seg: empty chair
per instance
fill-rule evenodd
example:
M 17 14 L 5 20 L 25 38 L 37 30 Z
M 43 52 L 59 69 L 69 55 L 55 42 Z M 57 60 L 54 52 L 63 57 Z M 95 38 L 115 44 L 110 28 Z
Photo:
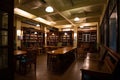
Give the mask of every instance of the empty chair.
M 21 56 L 19 63 L 19 71 L 23 74 L 25 74 L 30 70 L 32 65 L 34 65 L 34 69 L 36 73 L 36 64 L 37 54 L 36 56 L 37 52 L 36 50 L 28 50 L 26 55 Z

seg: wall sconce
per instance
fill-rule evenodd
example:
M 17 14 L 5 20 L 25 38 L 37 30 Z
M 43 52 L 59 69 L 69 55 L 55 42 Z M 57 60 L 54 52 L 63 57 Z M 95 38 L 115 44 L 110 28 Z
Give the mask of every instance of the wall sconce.
M 55 35 L 53 32 L 52 35 Z
M 37 34 L 37 32 L 34 32 L 34 34 Z
M 23 38 L 23 31 L 21 30 L 17 30 L 17 36 L 19 40 L 22 40 Z
M 47 37 L 47 33 L 45 33 L 45 37 Z

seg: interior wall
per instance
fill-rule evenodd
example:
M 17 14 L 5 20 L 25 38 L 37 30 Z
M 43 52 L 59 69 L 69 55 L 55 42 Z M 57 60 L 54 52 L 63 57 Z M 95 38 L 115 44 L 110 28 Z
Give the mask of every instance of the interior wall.
M 77 27 L 74 27 L 73 31 L 74 29 L 74 34 L 73 45 L 75 47 L 77 47 Z
M 16 28 L 16 50 L 17 48 L 17 47 L 21 47 L 21 40 L 19 40 L 17 34 L 17 30 L 21 30 L 21 20 L 17 18 L 16 17 L 14 22 L 16 23 L 14 24 Z

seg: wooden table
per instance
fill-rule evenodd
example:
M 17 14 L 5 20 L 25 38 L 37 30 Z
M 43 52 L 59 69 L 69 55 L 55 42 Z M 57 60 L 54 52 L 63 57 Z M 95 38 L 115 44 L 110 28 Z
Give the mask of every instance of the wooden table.
M 47 53 L 55 55 L 54 54 L 56 55 L 57 54 L 65 54 L 70 51 L 74 49 L 76 49 L 76 47 L 63 47 L 65 48 L 60 48 L 55 50 L 49 51 Z
M 16 56 L 27 54 L 27 51 L 21 50 L 15 50 L 14 53 L 15 57 Z
M 20 57 L 28 53 L 26 52 L 28 51 L 20 50 L 14 50 L 14 71 L 18 71 L 16 70 L 17 66 L 17 61 L 19 61 Z
M 43 49 L 44 47 L 44 52 L 47 53 L 47 51 L 51 51 L 62 47 L 56 46 L 44 46 Z
M 49 70 L 53 72 L 64 72 L 74 60 L 75 58 L 75 54 L 76 48 L 74 47 L 66 47 L 62 48 L 59 48 L 55 50 L 49 51 L 47 53 L 47 65 Z

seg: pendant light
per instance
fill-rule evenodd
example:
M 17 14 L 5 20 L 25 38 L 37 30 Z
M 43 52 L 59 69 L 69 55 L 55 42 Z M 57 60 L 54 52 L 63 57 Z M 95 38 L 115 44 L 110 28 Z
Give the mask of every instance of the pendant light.
M 54 10 L 51 6 L 47 6 L 49 7 L 46 7 L 45 11 L 50 13 L 51 12 L 55 11 Z
M 74 20 L 74 21 L 78 22 L 80 20 L 79 17 L 75 17 Z

